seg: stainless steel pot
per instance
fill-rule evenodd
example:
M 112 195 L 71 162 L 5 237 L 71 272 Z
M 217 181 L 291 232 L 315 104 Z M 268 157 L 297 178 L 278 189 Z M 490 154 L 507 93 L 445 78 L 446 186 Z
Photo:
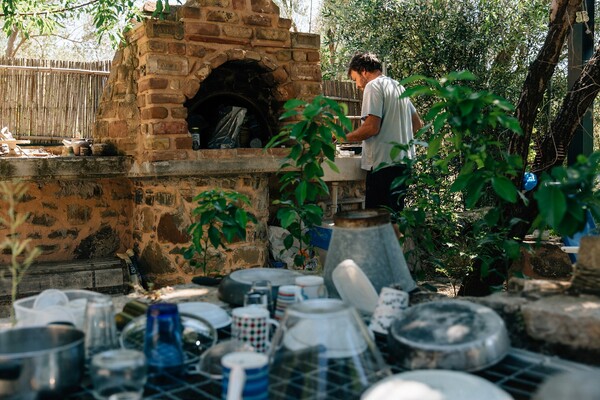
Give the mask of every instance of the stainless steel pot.
M 390 352 L 397 363 L 407 369 L 447 369 L 467 371 L 474 371 L 486 368 L 498 362 L 508 353 L 510 346 L 507 330 L 501 317 L 492 308 L 461 300 L 447 300 L 419 304 L 405 310 L 391 325 L 388 336 Z
M 80 383 L 84 370 L 84 332 L 71 327 L 58 325 L 50 325 L 42 327 L 33 327 L 15 328 L 0 332 L 0 398 L 13 400 L 45 398 L 58 398 L 69 389 L 75 387 Z

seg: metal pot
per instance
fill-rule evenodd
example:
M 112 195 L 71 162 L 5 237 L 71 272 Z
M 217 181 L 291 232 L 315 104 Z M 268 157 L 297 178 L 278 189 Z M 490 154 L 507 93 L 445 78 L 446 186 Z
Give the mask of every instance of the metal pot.
M 0 332 L 0 399 L 15 399 L 61 398 L 61 394 L 78 385 L 81 381 L 84 369 L 84 332 L 71 327 L 58 325 L 49 326 L 16 328 Z
M 391 325 L 388 336 L 390 352 L 397 363 L 407 369 L 447 369 L 467 371 L 477 371 L 488 367 L 500 361 L 508 353 L 510 346 L 507 330 L 501 317 L 492 308 L 461 300 L 447 300 L 419 304 L 405 310 Z
M 243 305 L 244 301 L 244 294 L 250 290 L 254 281 L 267 280 L 271 283 L 272 291 L 272 299 L 276 298 L 279 286 L 284 285 L 291 285 L 295 284 L 295 278 L 302 275 L 294 271 L 284 269 L 262 268 L 253 268 L 249 269 L 235 271 L 223 278 L 218 289 L 218 295 L 221 300 L 232 305 Z

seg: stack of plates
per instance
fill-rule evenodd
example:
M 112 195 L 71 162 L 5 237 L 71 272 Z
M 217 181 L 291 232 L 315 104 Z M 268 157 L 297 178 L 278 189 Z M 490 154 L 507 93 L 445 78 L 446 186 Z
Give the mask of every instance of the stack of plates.
M 231 325 L 232 320 L 228 313 L 223 309 L 217 305 L 205 302 L 189 302 L 187 303 L 182 303 L 178 304 L 179 312 L 188 314 L 202 318 L 209 322 L 216 330 Z

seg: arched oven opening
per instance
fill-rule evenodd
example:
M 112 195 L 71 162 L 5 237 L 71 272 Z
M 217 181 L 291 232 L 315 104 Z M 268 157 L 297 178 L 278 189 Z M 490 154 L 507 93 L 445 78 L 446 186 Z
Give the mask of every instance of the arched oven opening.
M 200 149 L 264 147 L 270 138 L 278 132 L 278 117 L 279 105 L 273 95 L 274 81 L 272 75 L 254 62 L 244 61 L 234 61 L 223 64 L 216 69 L 202 82 L 199 90 L 195 97 L 186 102 L 188 113 L 187 121 L 190 132 L 199 131 L 200 135 Z

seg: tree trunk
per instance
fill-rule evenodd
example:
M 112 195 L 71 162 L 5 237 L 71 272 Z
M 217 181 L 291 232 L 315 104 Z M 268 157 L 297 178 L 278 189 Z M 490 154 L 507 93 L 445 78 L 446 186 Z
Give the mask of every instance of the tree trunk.
M 5 57 L 9 58 L 13 58 L 15 54 L 18 47 L 17 45 L 16 47 L 16 41 L 18 37 L 18 30 L 14 29 L 8 38 L 6 47 L 5 52 Z
M 535 61 L 531 64 L 516 108 L 516 116 L 520 123 L 524 135 L 513 135 L 509 144 L 509 153 L 521 156 L 525 169 L 533 128 L 544 93 L 553 74 L 566 39 L 569 34 L 576 18 L 576 11 L 581 10 L 581 0 L 554 0 L 552 4 L 551 15 L 549 30 L 544 43 Z
M 596 51 L 584 67 L 580 76 L 565 97 L 558 115 L 552 123 L 549 134 L 540 141 L 540 151 L 536 158 L 535 171 L 546 171 L 557 165 L 561 165 L 564 161 L 570 143 L 582 118 L 593 102 L 600 90 L 600 47 L 597 47 Z
M 516 109 L 516 114 L 523 132 L 523 135 L 514 135 L 510 138 L 508 153 L 519 155 L 523 161 L 523 172 L 527 164 L 527 160 L 534 124 L 545 92 L 553 74 L 566 40 L 576 19 L 576 12 L 581 9 L 581 0 L 553 0 L 548 34 L 536 59 L 530 66 Z M 566 148 L 571 140 L 581 117 L 592 103 L 600 88 L 595 82 L 600 81 L 600 49 L 584 68 L 581 75 L 564 101 L 561 110 L 551 126 L 550 134 L 541 144 L 538 150 L 544 161 L 552 159 L 552 163 L 548 163 L 546 169 L 563 161 L 565 155 L 560 161 L 554 146 L 555 143 Z M 503 261 L 505 257 L 499 253 L 498 262 L 491 267 L 497 272 L 481 277 L 481 260 L 475 260 L 473 270 L 464 280 L 458 295 L 483 296 L 491 293 L 491 286 L 497 286 L 507 278 L 507 267 Z M 509 205 L 502 210 L 504 219 L 518 218 L 524 221 L 515 226 L 511 233 L 512 237 L 523 238 L 531 226 L 537 212 L 536 202 L 532 201 L 531 191 L 529 204 Z M 522 175 L 515 177 L 516 187 L 521 187 Z

